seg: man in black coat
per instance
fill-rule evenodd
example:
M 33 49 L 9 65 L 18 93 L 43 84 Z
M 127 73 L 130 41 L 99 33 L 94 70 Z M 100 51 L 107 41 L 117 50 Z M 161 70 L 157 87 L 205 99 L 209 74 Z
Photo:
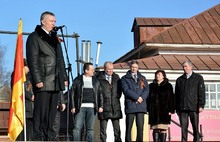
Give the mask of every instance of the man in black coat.
M 29 66 L 32 79 L 32 83 L 35 96 L 34 117 L 33 116 L 34 128 L 34 140 L 44 141 L 45 140 L 55 140 L 51 132 L 55 119 L 56 112 L 58 100 L 58 95 L 60 91 L 63 91 L 68 84 L 63 55 L 61 45 L 55 31 L 53 33 L 53 28 L 55 27 L 56 19 L 54 14 L 50 12 L 46 11 L 46 12 L 42 13 L 40 19 L 41 25 L 37 25 L 34 32 L 29 35 L 26 44 L 26 54 L 28 65 Z
M 121 133 L 120 129 L 119 120 L 120 119 L 122 118 L 122 114 L 120 102 L 120 98 L 122 94 L 120 79 L 118 75 L 113 72 L 113 63 L 111 62 L 105 62 L 104 65 L 104 71 L 101 72 L 97 74 L 97 76 L 100 82 L 102 90 L 103 98 L 103 112 L 102 112 L 98 114 L 98 118 L 100 121 L 100 135 L 101 141 L 106 142 L 107 133 L 106 135 L 106 133 L 107 123 L 109 119 L 111 120 L 113 125 L 114 131 L 115 141 L 117 141 L 117 142 L 121 141 Z
M 181 142 L 186 142 L 187 140 L 189 117 L 191 122 L 193 130 L 193 135 L 194 139 L 193 140 L 194 142 L 198 142 L 199 140 L 199 130 L 198 126 L 199 122 L 199 114 L 203 111 L 205 104 L 205 87 L 203 77 L 199 74 L 195 73 L 192 71 L 193 65 L 191 61 L 188 60 L 182 63 L 184 74 L 177 79 L 176 82 L 175 90 L 176 106 L 176 111 L 178 115 L 180 120 L 182 137 Z
M 81 141 L 85 139 L 85 141 L 90 142 L 96 141 L 94 137 L 94 130 L 95 120 L 97 112 L 102 112 L 103 110 L 103 105 L 102 94 L 99 81 L 94 75 L 94 68 L 92 63 L 85 63 L 83 67 L 83 69 L 84 73 L 78 76 L 74 79 L 73 84 L 71 88 L 72 95 L 71 96 L 71 111 L 74 115 L 74 120 L 73 125 L 74 123 L 73 134 L 73 141 Z M 86 133 L 85 137 L 86 138 L 82 137 L 82 130 L 84 123 L 85 125 Z

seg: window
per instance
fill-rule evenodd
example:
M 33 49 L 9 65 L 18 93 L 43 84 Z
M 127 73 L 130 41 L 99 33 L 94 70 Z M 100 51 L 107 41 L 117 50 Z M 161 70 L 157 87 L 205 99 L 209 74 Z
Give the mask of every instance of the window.
M 205 83 L 206 99 L 206 103 L 205 108 L 208 109 L 214 109 L 219 110 L 220 108 L 220 83 Z

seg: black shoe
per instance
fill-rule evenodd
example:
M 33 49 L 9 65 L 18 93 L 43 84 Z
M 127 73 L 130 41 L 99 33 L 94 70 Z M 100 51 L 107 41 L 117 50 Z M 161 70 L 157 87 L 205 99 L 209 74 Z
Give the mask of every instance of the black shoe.
M 158 132 L 153 132 L 153 141 L 155 142 L 159 142 L 160 140 L 160 133 Z

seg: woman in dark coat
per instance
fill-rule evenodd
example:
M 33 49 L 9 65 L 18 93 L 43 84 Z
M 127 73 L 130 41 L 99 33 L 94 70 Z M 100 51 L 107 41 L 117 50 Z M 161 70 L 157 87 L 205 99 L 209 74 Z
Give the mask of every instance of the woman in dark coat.
M 153 138 L 154 142 L 161 141 L 166 141 L 166 130 L 167 130 L 171 120 L 171 113 L 172 115 L 175 111 L 174 98 L 173 88 L 166 77 L 166 75 L 165 71 L 161 70 L 159 70 L 155 72 L 155 78 L 153 82 L 153 83 L 150 84 L 150 94 L 148 100 L 148 105 L 146 105 L 150 108 L 148 109 L 149 113 L 149 123 L 152 130 L 153 128 Z

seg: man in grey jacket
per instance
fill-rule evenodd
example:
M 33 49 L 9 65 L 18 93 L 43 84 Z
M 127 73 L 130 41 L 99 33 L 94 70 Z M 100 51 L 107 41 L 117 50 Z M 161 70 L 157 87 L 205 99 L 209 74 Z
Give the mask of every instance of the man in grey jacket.
M 26 44 L 26 55 L 28 64 L 32 78 L 32 83 L 35 96 L 34 117 L 33 116 L 34 128 L 34 140 L 42 141 L 55 140 L 51 132 L 55 119 L 56 112 L 58 100 L 58 95 L 60 91 L 63 91 L 68 84 L 63 55 L 61 45 L 59 40 L 55 32 L 53 32 L 53 28 L 55 27 L 56 19 L 54 14 L 50 12 L 46 11 L 47 12 L 42 13 L 40 19 L 41 25 L 37 25 L 34 32 L 29 35 Z

